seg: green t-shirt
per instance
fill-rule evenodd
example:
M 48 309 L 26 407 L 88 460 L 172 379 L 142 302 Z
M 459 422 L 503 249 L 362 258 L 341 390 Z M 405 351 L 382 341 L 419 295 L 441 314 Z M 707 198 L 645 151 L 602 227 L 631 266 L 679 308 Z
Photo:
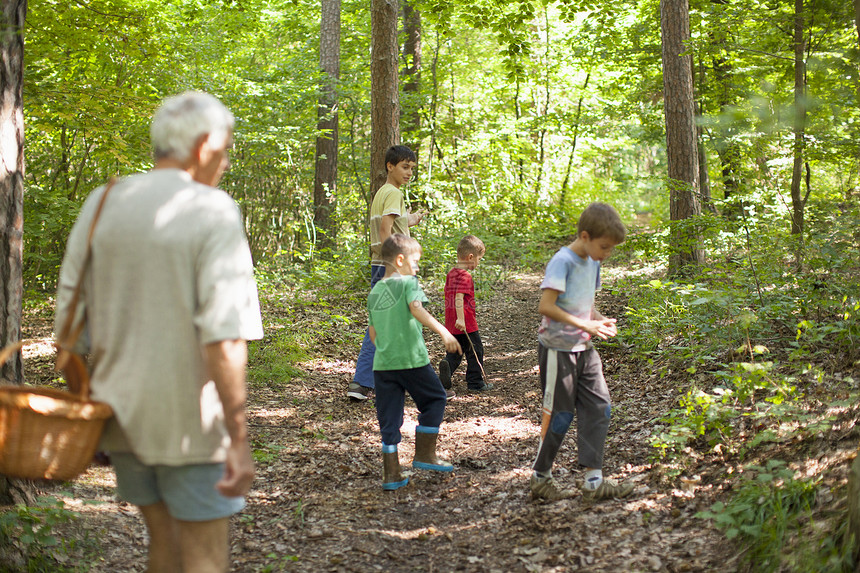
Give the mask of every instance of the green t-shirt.
M 410 305 L 416 300 L 424 303 L 428 301 L 415 276 L 406 276 L 395 274 L 376 283 L 368 298 L 369 324 L 374 327 L 376 334 L 373 370 L 399 370 L 423 367 L 430 363 L 429 356 L 423 337 L 422 324 L 411 314 Z

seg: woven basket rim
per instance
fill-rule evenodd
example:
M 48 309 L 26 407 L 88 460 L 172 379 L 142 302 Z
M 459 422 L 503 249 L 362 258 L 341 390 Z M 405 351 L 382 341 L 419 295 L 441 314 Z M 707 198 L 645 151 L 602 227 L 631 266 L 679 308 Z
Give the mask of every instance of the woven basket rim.
M 1 385 L 0 390 L 0 407 L 31 411 L 48 416 L 58 416 L 73 419 L 89 420 L 106 419 L 114 415 L 111 407 L 105 403 L 85 399 L 69 392 L 52 388 L 20 385 Z

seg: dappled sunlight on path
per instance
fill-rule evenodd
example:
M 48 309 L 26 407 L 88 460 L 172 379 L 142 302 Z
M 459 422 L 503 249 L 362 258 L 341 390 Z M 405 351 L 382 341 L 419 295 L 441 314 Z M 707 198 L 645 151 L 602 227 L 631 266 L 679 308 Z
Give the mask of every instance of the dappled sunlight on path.
M 485 347 L 487 377 L 496 387 L 489 394 L 467 394 L 462 367 L 454 376 L 455 397 L 448 404 L 439 443 L 440 455 L 456 464 L 452 475 L 411 470 L 417 410 L 407 399 L 399 458 L 411 479 L 408 486 L 393 492 L 382 491 L 380 441 L 373 402 L 353 403 L 344 397 L 358 345 L 342 343 L 299 365 L 306 374 L 250 389 L 249 420 L 258 472 L 245 512 L 233 519 L 233 570 L 239 572 L 276 571 L 451 571 L 484 572 L 553 571 L 726 571 L 727 549 L 716 532 L 691 516 L 711 501 L 697 498 L 698 484 L 686 488 L 662 487 L 652 475 L 649 431 L 655 418 L 676 396 L 660 388 L 616 346 L 600 347 L 615 406 L 604 465 L 607 476 L 634 481 L 636 488 L 629 499 L 589 504 L 579 496 L 552 504 L 533 503 L 528 490 L 530 467 L 538 445 L 540 392 L 536 362 L 536 334 L 540 276 L 520 275 L 493 287 L 492 295 L 479 303 L 478 316 Z M 74 502 L 85 518 L 85 527 L 108 544 L 103 558 L 92 571 L 142 571 L 145 543 L 141 521 L 131 507 L 113 502 L 109 469 L 92 470 L 72 485 L 70 500 L 99 499 L 98 506 Z M 572 427 L 553 470 L 559 483 L 573 489 L 581 475 L 576 463 L 576 435 Z M 625 307 L 604 290 L 600 306 L 606 315 L 620 317 Z M 427 335 L 434 367 L 444 353 L 438 337 Z M 356 320 L 343 340 L 357 340 L 364 324 Z M 442 293 L 427 291 L 432 304 Z

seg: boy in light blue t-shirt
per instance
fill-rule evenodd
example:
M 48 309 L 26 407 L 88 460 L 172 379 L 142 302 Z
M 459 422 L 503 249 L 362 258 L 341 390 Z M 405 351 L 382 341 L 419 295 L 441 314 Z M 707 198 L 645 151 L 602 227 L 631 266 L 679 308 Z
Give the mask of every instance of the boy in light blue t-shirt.
M 581 214 L 574 242 L 558 251 L 547 265 L 539 308 L 542 319 L 538 334 L 539 371 L 543 394 L 541 439 L 530 482 L 532 497 L 553 501 L 574 496 L 573 492 L 559 488 L 552 478 L 551 467 L 576 412 L 579 462 L 586 470 L 582 492 L 585 497 L 593 500 L 628 496 L 634 488 L 629 484 L 618 484 L 602 476 L 604 447 L 610 419 L 611 403 L 599 356 L 592 343 L 593 336 L 604 339 L 617 335 L 616 320 L 600 314 L 594 304 L 595 292 L 600 286 L 600 263 L 609 256 L 614 247 L 624 241 L 626 231 L 615 209 L 604 203 L 592 203 Z
M 447 399 L 446 392 L 432 367 L 423 337 L 422 324 L 441 336 L 447 352 L 462 354 L 462 349 L 454 336 L 422 307 L 427 299 L 416 278 L 421 249 L 417 241 L 405 235 L 393 234 L 383 242 L 381 249 L 382 259 L 386 267 L 386 274 L 373 288 L 368 298 L 369 324 L 369 335 L 376 348 L 373 361 L 377 416 L 382 437 L 383 465 L 383 489 L 394 490 L 407 485 L 408 478 L 402 478 L 398 454 L 406 391 L 412 397 L 419 411 L 415 442 L 414 468 L 445 472 L 453 471 L 453 465 L 436 457 L 437 439 Z

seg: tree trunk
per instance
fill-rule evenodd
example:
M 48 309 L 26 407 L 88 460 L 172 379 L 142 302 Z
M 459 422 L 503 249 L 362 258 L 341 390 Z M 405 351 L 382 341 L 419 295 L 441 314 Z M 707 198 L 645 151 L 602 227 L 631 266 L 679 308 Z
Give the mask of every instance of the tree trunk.
M 336 204 L 339 129 L 337 84 L 340 71 L 340 20 L 341 4 L 340 0 L 322 0 L 321 7 L 320 52 L 320 66 L 323 73 L 323 84 L 320 90 L 317 126 L 319 133 L 316 139 L 316 156 L 314 191 L 314 224 L 318 234 L 318 243 L 321 248 L 334 248 L 336 236 L 336 227 L 333 216 Z
M 860 0 L 854 0 L 853 5 L 854 3 L 855 19 L 855 26 L 857 30 L 858 34 L 858 47 L 860 47 Z
M 670 219 L 674 222 L 686 220 L 700 215 L 698 158 L 693 93 L 691 58 L 690 54 L 682 55 L 686 49 L 685 43 L 690 39 L 688 0 L 661 0 L 661 21 L 663 76 L 668 168 L 668 182 L 670 197 Z M 678 251 L 672 258 L 671 267 L 674 273 L 687 264 L 703 262 L 704 254 L 698 234 L 687 226 L 674 224 L 673 229 L 673 241 Z
M 546 159 L 546 137 L 547 133 L 546 120 L 549 114 L 551 93 L 551 42 L 550 33 L 549 10 L 547 6 L 544 6 L 545 50 L 543 71 L 544 75 L 544 100 L 541 112 L 541 128 L 539 132 L 539 143 L 538 168 L 535 184 L 535 192 L 534 196 L 535 202 L 540 195 L 543 180 L 545 157 Z
M 403 2 L 403 23 L 404 37 L 403 55 L 405 62 L 403 71 L 404 77 L 403 90 L 406 101 L 405 107 L 402 111 L 403 136 L 412 150 L 418 155 L 421 138 L 421 123 L 420 90 L 422 49 L 421 38 L 421 13 L 407 1 Z
M 24 41 L 23 35 L 27 6 L 27 0 L 4 0 L 2 4 L 2 63 L 0 67 L 0 220 L 3 236 L 1 241 L 0 272 L 2 276 L 2 289 L 0 295 L 0 347 L 21 340 L 22 290 L 22 268 L 24 145 L 23 103 L 22 98 Z M 4 382 L 18 384 L 23 383 L 23 370 L 22 357 L 20 352 L 0 367 L 0 376 Z M 13 499 L 14 484 L 5 478 L 0 478 L 0 503 Z
M 387 173 L 384 158 L 387 148 L 399 143 L 399 109 L 397 55 L 398 55 L 397 30 L 398 0 L 371 0 L 371 182 L 371 198 L 387 179 Z
M 586 75 L 582 88 L 582 92 L 578 100 L 573 129 L 573 134 L 571 140 L 571 150 L 569 155 L 561 190 L 559 202 L 563 210 L 566 203 L 571 171 L 575 153 L 580 125 L 583 100 L 585 91 L 587 88 L 590 78 L 590 70 Z
M 856 559 L 860 551 L 860 518 L 860 455 L 854 459 L 851 465 L 848 478 L 847 499 L 848 523 L 848 529 L 846 537 L 846 541 L 849 545 L 848 549 L 851 556 Z
M 701 203 L 702 207 L 712 213 L 716 214 L 716 209 L 712 201 L 711 195 L 710 180 L 708 170 L 707 155 L 703 139 L 704 133 L 701 125 L 698 121 L 694 121 L 696 129 L 697 157 Z M 696 91 L 696 85 L 704 85 L 705 81 L 704 67 L 700 62 L 699 68 L 700 72 L 698 84 L 694 84 L 694 96 Z M 694 106 L 695 118 L 700 118 L 704 115 L 702 109 L 701 103 L 694 100 Z
M 794 116 L 793 129 L 794 133 L 793 156 L 793 166 L 791 184 L 792 211 L 791 230 L 791 235 L 798 235 L 799 240 L 796 252 L 797 263 L 802 257 L 803 246 L 804 216 L 805 199 L 801 194 L 805 141 L 806 107 L 805 63 L 804 58 L 805 45 L 804 36 L 804 11 L 803 0 L 795 0 L 794 35 Z
M 701 126 L 697 124 L 696 128 L 697 156 L 699 176 L 701 201 L 702 208 L 706 209 L 711 213 L 716 214 L 716 208 L 712 200 L 711 193 L 710 180 L 708 170 L 707 154 L 703 138 L 703 130 Z M 697 117 L 702 117 L 701 107 L 697 104 Z

